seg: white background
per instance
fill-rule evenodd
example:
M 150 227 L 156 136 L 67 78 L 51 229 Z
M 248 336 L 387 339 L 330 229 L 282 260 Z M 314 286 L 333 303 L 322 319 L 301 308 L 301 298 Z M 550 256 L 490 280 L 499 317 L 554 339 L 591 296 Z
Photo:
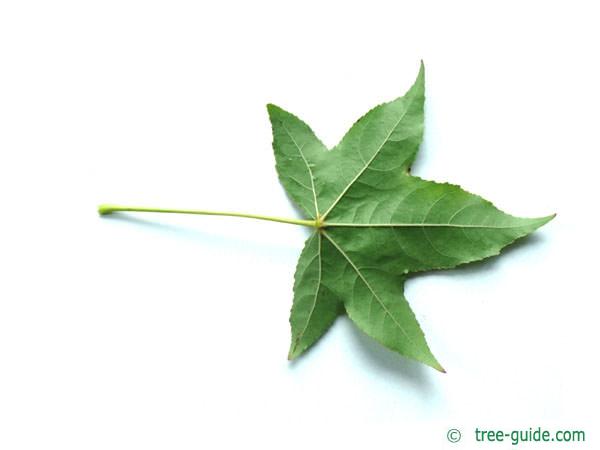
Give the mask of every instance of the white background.
M 510 448 L 510 444 L 475 444 L 474 427 L 508 429 L 535 427 L 585 429 L 588 442 L 569 448 L 598 448 L 598 200 L 600 74 L 598 13 L 591 2 L 359 2 L 218 2 L 116 1 L 1 2 L 0 18 L 0 449 L 385 448 Z M 556 220 L 489 263 L 414 277 L 407 285 L 407 294 L 434 353 L 448 371 L 446 376 L 383 349 L 341 318 L 317 346 L 297 363 L 287 363 L 293 273 L 307 230 L 289 225 L 222 218 L 142 214 L 100 219 L 95 208 L 101 202 L 241 211 L 293 217 L 297 214 L 276 178 L 266 103 L 274 102 L 307 121 L 328 146 L 333 146 L 356 119 L 375 104 L 401 96 L 413 81 L 422 57 L 426 65 L 426 137 L 413 172 L 428 179 L 458 183 L 515 215 L 536 216 L 558 212 Z M 445 431 L 454 426 L 464 432 L 461 443 L 448 444 Z

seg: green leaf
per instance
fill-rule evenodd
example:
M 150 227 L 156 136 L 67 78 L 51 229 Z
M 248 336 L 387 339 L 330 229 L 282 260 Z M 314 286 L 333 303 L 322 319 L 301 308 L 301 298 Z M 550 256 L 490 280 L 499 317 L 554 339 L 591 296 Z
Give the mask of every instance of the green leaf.
M 391 350 L 440 370 L 444 370 L 430 350 L 423 333 L 404 295 L 404 284 L 410 273 L 427 270 L 446 269 L 499 254 L 501 249 L 551 220 L 554 216 L 535 218 L 518 218 L 502 212 L 489 202 L 454 185 L 424 180 L 410 175 L 410 167 L 415 158 L 423 137 L 425 86 L 424 68 L 422 63 L 417 78 L 405 95 L 387 103 L 376 106 L 354 124 L 335 148 L 328 150 L 306 123 L 275 105 L 267 105 L 272 127 L 277 172 L 288 194 L 306 215 L 306 219 L 287 218 L 248 213 L 103 204 L 97 208 L 101 216 L 125 211 L 226 216 L 269 221 L 311 227 L 314 231 L 307 241 L 298 261 L 294 285 L 294 300 L 290 317 L 292 338 L 288 357 L 293 360 L 314 344 L 343 312 L 364 332 Z
M 327 150 L 307 125 L 296 117 L 273 105 L 268 106 L 274 137 L 273 143 L 279 176 L 290 197 L 316 222 L 317 230 L 308 240 L 299 261 L 295 279 L 293 308 L 291 312 L 292 338 L 290 358 L 295 358 L 310 346 L 328 329 L 339 313 L 342 302 L 348 315 L 361 330 L 392 350 L 442 371 L 442 367 L 431 353 L 420 327 L 403 294 L 404 284 L 407 274 L 425 270 L 444 269 L 496 255 L 507 245 L 530 233 L 550 220 L 555 216 L 530 219 L 515 217 L 502 212 L 489 202 L 454 185 L 427 181 L 410 175 L 409 170 L 422 140 L 424 116 L 424 68 L 422 64 L 416 81 L 404 96 L 374 108 L 356 122 L 335 148 Z
M 307 214 L 311 218 L 316 218 L 318 214 L 317 201 L 315 190 L 313 169 L 315 160 L 327 150 L 316 137 L 312 130 L 303 122 L 293 115 L 270 103 L 267 107 L 273 130 L 273 146 L 276 150 L 275 154 L 277 171 L 281 182 L 290 196 Z
M 294 302 L 290 319 L 292 334 L 292 340 L 288 356 L 290 360 L 295 358 L 319 339 L 324 334 L 334 321 L 337 316 L 344 311 L 343 304 L 340 298 L 323 283 L 323 258 L 330 260 L 330 256 L 327 248 L 323 249 L 323 235 L 315 231 L 307 241 L 299 259 L 295 275 L 294 292 Z

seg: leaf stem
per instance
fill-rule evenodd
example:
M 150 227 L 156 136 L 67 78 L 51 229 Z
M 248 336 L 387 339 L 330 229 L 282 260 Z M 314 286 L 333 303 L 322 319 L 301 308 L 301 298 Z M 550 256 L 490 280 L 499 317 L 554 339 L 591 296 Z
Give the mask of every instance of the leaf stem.
M 176 209 L 158 208 L 116 205 L 112 204 L 100 204 L 97 211 L 101 215 L 109 215 L 115 212 L 145 212 L 166 213 L 189 214 L 201 215 L 224 216 L 246 218 L 284 223 L 318 228 L 317 220 L 310 220 L 294 219 L 244 213 L 211 211 L 191 209 Z

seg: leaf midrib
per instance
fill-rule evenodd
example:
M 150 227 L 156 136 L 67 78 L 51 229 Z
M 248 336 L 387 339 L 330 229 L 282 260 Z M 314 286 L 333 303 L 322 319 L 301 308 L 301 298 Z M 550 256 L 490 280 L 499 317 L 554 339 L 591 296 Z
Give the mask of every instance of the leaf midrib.
M 312 240 L 316 236 L 318 240 L 318 277 L 317 284 L 314 296 L 313 301 L 308 317 L 302 330 L 295 339 L 293 351 L 295 351 L 297 347 L 305 333 L 312 318 L 316 305 L 322 282 L 322 266 L 321 239 L 320 233 L 316 232 L 311 239 Z
M 383 227 L 439 227 L 462 228 L 504 229 L 508 229 L 525 227 L 526 225 L 495 226 L 491 225 L 458 224 L 434 223 L 360 223 L 347 223 L 325 222 L 323 224 L 324 227 Z
M 311 182 L 311 185 L 315 210 L 315 216 L 312 218 L 319 218 L 319 212 L 314 181 L 314 178 L 312 170 L 301 148 L 287 128 L 284 122 L 282 120 L 282 126 L 285 131 L 290 138 L 297 149 L 306 166 L 308 170 Z

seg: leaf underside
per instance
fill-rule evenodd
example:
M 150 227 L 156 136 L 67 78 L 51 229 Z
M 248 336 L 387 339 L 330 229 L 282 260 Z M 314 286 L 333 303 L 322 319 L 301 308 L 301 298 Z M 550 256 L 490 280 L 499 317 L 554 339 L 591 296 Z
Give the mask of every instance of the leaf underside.
M 444 371 L 429 349 L 423 333 L 403 293 L 405 278 L 412 272 L 451 268 L 499 254 L 501 249 L 551 220 L 553 216 L 538 218 L 518 218 L 502 212 L 489 202 L 454 185 L 423 180 L 408 173 L 423 137 L 424 69 L 422 64 L 417 79 L 404 96 L 373 108 L 355 123 L 335 148 L 328 150 L 307 125 L 295 116 L 273 105 L 267 105 L 273 131 L 273 146 L 280 180 L 290 196 L 310 218 L 322 221 L 323 225 L 309 237 L 300 256 L 295 274 L 294 299 L 290 320 L 293 335 L 288 358 L 294 359 L 315 343 L 344 311 L 362 331 L 390 349 L 439 370 Z

